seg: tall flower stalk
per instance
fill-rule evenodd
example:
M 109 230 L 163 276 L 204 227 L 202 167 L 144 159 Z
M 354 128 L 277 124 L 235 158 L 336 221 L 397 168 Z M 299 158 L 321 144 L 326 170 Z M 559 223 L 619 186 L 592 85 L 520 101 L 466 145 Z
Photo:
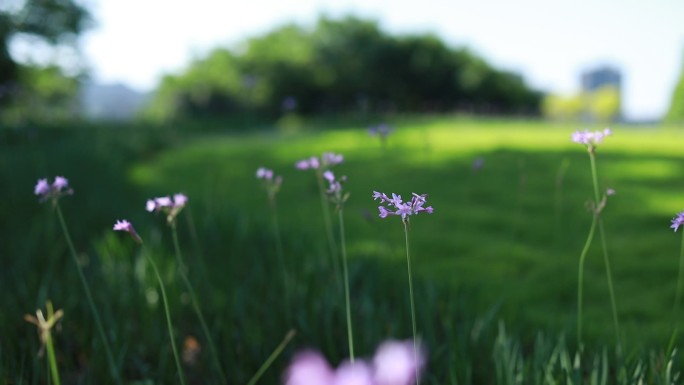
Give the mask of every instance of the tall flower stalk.
M 339 263 L 337 259 L 337 247 L 334 235 L 329 206 L 327 202 L 326 190 L 324 186 L 324 180 L 323 175 L 324 171 L 343 162 L 344 159 L 342 155 L 330 152 L 326 152 L 319 158 L 315 156 L 296 162 L 295 167 L 300 170 L 308 170 L 310 169 L 315 171 L 316 179 L 319 190 L 322 212 L 331 261 L 335 277 L 338 282 L 338 284 L 340 280 Z
M 601 195 L 598 180 L 596 162 L 596 147 L 602 142 L 604 138 L 612 134 L 611 129 L 606 129 L 602 131 L 590 132 L 588 130 L 578 131 L 572 134 L 572 138 L 573 142 L 584 145 L 587 149 L 589 155 L 594 195 L 594 199 L 590 206 L 592 213 L 592 222 L 588 236 L 580 256 L 578 276 L 578 345 L 581 345 L 582 338 L 582 295 L 584 262 L 590 245 L 593 239 L 596 227 L 598 227 L 601 240 L 601 246 L 605 265 L 610 298 L 618 351 L 621 351 L 621 338 L 615 297 L 612 279 L 611 267 L 607 247 L 606 237 L 601 214 L 606 204 L 608 196 L 614 194 L 614 190 L 608 189 L 605 194 Z
M 409 238 L 409 220 L 410 216 L 423 212 L 427 212 L 428 214 L 432 214 L 433 210 L 432 206 L 424 207 L 426 203 L 427 194 L 419 194 L 413 193 L 410 202 L 403 202 L 400 195 L 393 194 L 391 199 L 386 194 L 374 191 L 372 196 L 374 200 L 379 200 L 381 205 L 378 208 L 380 218 L 386 218 L 389 216 L 401 216 L 404 227 L 405 243 L 406 247 L 407 265 L 412 326 L 414 349 L 414 359 L 418 361 L 419 352 L 417 334 L 414 298 L 410 253 Z M 419 372 L 416 366 L 415 375 L 416 383 L 419 384 Z M 381 206 L 385 203 L 388 206 Z
M 348 269 L 345 234 L 345 229 L 343 217 L 343 207 L 349 196 L 349 193 L 344 193 L 342 189 L 342 183 L 346 181 L 346 176 L 337 179 L 331 171 L 328 170 L 323 173 L 323 177 L 328 181 L 329 187 L 326 191 L 330 200 L 335 206 L 338 216 L 342 257 L 344 285 L 347 324 L 349 351 L 350 353 L 350 361 L 354 363 L 354 350 L 352 324 L 350 305 L 350 294 Z
M 283 274 L 283 284 L 285 292 L 286 304 L 286 308 L 289 313 L 289 300 L 290 292 L 288 276 L 288 272 L 285 264 L 283 248 L 277 209 L 276 196 L 279 191 L 282 184 L 282 176 L 275 176 L 273 170 L 272 170 L 261 167 L 257 169 L 256 176 L 257 178 L 262 180 L 264 188 L 266 191 L 272 216 L 272 229 L 276 244 L 276 250 L 282 274 Z
M 376 136 L 378 137 L 381 143 L 381 146 L 383 150 L 387 148 L 387 140 L 389 136 L 393 131 L 391 127 L 385 123 L 380 124 L 369 128 L 368 132 L 371 137 Z
M 193 308 L 199 320 L 211 351 L 213 364 L 220 376 L 223 384 L 227 383 L 226 376 L 221 367 L 216 348 L 202 312 L 196 295 L 192 285 L 185 271 L 186 270 L 179 245 L 176 222 L 176 218 L 187 203 L 188 199 L 184 194 L 175 194 L 173 198 L 165 197 L 160 197 L 147 201 L 146 206 L 147 211 L 163 212 L 167 215 L 166 219 L 172 230 L 172 234 L 175 253 L 177 264 L 177 270 L 183 281 L 189 294 Z
M 39 179 L 34 189 L 34 194 L 39 197 L 40 202 L 50 201 L 55 210 L 77 271 L 86 296 L 87 300 L 95 321 L 97 329 L 103 344 L 109 367 L 112 376 L 117 384 L 122 384 L 119 372 L 114 360 L 112 352 L 98 311 L 94 303 L 91 291 L 81 268 L 76 251 L 59 204 L 59 200 L 64 196 L 73 194 L 73 190 L 69 186 L 68 180 L 61 176 L 56 176 L 52 184 L 49 184 L 47 179 Z
M 61 310 L 54 311 L 52 304 L 49 300 L 46 305 L 47 311 L 47 320 L 43 315 L 42 310 L 38 309 L 36 312 L 36 317 L 29 315 L 25 315 L 24 319 L 29 322 L 37 326 L 40 340 L 42 344 L 41 353 L 43 347 L 47 349 L 47 356 L 48 364 L 52 378 L 52 382 L 57 385 L 61 384 L 54 346 L 51 331 L 58 321 L 63 315 L 63 311 Z
M 682 292 L 684 285 L 684 230 L 682 233 L 682 239 L 680 249 L 680 253 L 678 275 L 675 298 L 673 306 L 673 326 L 674 324 L 673 333 L 668 348 L 668 354 L 671 352 L 678 334 L 679 314 Z M 680 226 L 684 225 L 684 211 L 681 211 L 676 217 L 672 219 L 670 228 L 671 228 L 676 232 Z
M 142 251 L 153 270 L 157 279 L 162 296 L 162 298 L 170 341 L 180 383 L 183 385 L 185 384 L 183 368 L 182 368 L 175 339 L 173 324 L 171 319 L 167 296 L 164 284 L 157 266 L 150 254 L 146 249 L 142 240 L 130 222 L 126 220 L 117 220 L 113 228 L 116 231 L 121 231 L 129 233 L 132 238 L 141 245 Z

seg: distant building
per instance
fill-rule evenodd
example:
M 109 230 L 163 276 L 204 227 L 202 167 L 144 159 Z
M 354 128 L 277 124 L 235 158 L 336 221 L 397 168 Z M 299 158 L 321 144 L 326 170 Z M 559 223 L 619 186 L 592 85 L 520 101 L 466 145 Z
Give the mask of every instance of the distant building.
M 606 86 L 610 86 L 614 87 L 620 91 L 622 87 L 622 76 L 619 70 L 608 66 L 600 67 L 583 72 L 581 76 L 581 89 L 585 92 L 592 92 Z
M 622 74 L 618 69 L 608 66 L 601 66 L 586 71 L 581 74 L 581 93 L 591 100 L 601 96 L 605 99 L 608 89 L 615 100 L 611 103 L 612 107 L 615 111 L 611 114 L 605 108 L 606 102 L 598 102 L 600 109 L 602 104 L 604 112 L 614 116 L 610 120 L 620 120 L 622 116 L 621 99 L 622 101 Z M 609 116 L 603 116 L 599 117 L 595 108 L 596 100 L 589 103 L 589 105 L 584 115 L 591 120 L 604 119 Z

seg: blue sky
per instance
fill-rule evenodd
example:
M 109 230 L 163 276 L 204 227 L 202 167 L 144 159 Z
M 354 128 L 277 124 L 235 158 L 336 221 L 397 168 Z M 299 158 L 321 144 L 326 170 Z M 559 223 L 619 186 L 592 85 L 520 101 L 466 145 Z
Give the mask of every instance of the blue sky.
M 569 93 L 578 91 L 579 73 L 592 66 L 610 64 L 622 70 L 624 78 L 623 106 L 627 116 L 634 119 L 658 118 L 667 110 L 675 83 L 684 62 L 684 0 L 576 0 L 572 1 L 534 0 L 485 0 L 469 1 L 424 0 L 416 1 L 394 0 L 250 0 L 238 2 L 209 0 L 101 0 L 91 6 L 98 25 L 82 38 L 83 54 L 97 80 L 104 82 L 122 82 L 141 90 L 153 89 L 162 75 L 182 70 L 192 58 L 201 56 L 216 46 L 233 46 L 247 37 L 265 32 L 285 22 L 294 22 L 311 25 L 320 14 L 339 16 L 349 14 L 376 19 L 384 30 L 394 33 L 435 33 L 453 47 L 467 46 L 497 67 L 518 72 L 534 87 L 553 92 Z

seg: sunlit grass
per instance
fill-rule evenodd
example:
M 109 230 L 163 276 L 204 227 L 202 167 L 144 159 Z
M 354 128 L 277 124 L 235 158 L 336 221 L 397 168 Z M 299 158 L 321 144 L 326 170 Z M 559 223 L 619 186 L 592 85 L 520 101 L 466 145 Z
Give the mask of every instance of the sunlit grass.
M 63 354 L 92 356 L 95 330 L 88 322 L 88 308 L 79 305 L 77 277 L 67 266 L 66 247 L 47 211 L 38 208 L 30 189 L 36 178 L 59 173 L 70 177 L 77 195 L 64 200 L 63 208 L 74 221 L 74 238 L 87 278 L 106 319 L 116 319 L 108 333 L 115 342 L 114 355 L 125 357 L 126 377 L 173 382 L 173 364 L 163 326 L 155 282 L 141 255 L 111 237 L 111 223 L 125 211 L 145 238 L 166 282 L 180 336 L 203 337 L 177 275 L 167 228 L 144 213 L 145 198 L 176 190 L 190 196 L 189 211 L 197 228 L 196 240 L 185 217 L 180 219 L 178 234 L 211 330 L 224 357 L 235 360 L 231 379 L 245 384 L 292 326 L 277 315 L 294 309 L 297 336 L 291 343 L 294 348 L 317 345 L 333 363 L 347 355 L 339 293 L 329 283 L 332 277 L 321 273 L 326 263 L 317 186 L 311 175 L 294 169 L 296 160 L 326 151 L 342 152 L 347 160 L 335 171 L 350 178 L 345 188 L 351 195 L 344 209 L 355 343 L 359 356 L 368 356 L 383 337 L 410 338 L 411 325 L 395 315 L 406 314 L 404 238 L 394 225 L 379 220 L 372 190 L 427 193 L 435 214 L 412 219 L 411 246 L 418 298 L 425 298 L 424 308 L 417 302 L 418 327 L 430 341 L 466 341 L 457 348 L 435 346 L 435 370 L 446 372 L 452 362 L 470 363 L 474 356 L 491 356 L 491 344 L 480 346 L 464 326 L 479 323 L 489 337 L 501 318 L 508 332 L 529 348 L 540 332 L 552 337 L 574 335 L 576 316 L 577 257 L 591 219 L 584 204 L 592 197 L 585 149 L 570 142 L 570 133 L 578 126 L 537 122 L 440 118 L 397 121 L 384 151 L 363 127 L 291 133 L 261 132 L 250 134 L 218 133 L 184 134 L 183 140 L 165 142 L 141 132 L 65 134 L 61 141 L 37 140 L 2 149 L 0 171 L 11 184 L 4 190 L 11 205 L 0 206 L 4 235 L 13 242 L 0 243 L 5 270 L 0 271 L 0 287 L 14 295 L 3 298 L 1 309 L 30 309 L 41 305 L 49 297 L 63 305 L 70 321 L 64 327 L 79 334 L 56 338 L 74 349 Z M 676 283 L 680 237 L 668 228 L 671 217 L 684 208 L 684 156 L 680 148 L 684 135 L 670 128 L 617 127 L 601 148 L 600 183 L 618 190 L 604 211 L 620 319 L 628 352 L 662 348 L 671 334 L 671 313 Z M 278 198 L 284 253 L 299 270 L 293 272 L 293 306 L 274 299 L 269 281 L 279 280 L 268 208 L 253 172 L 262 165 L 285 177 Z M 596 350 L 612 344 L 611 314 L 600 250 L 594 246 L 587 257 L 585 311 L 587 340 Z M 30 352 L 28 330 L 22 336 L 3 342 L 2 351 Z M 200 365 L 188 369 L 188 381 L 197 381 L 211 365 L 206 355 Z M 555 200 L 557 171 L 567 162 L 559 205 Z M 90 373 L 107 372 L 105 359 L 94 357 Z M 490 373 L 491 361 L 473 362 L 476 373 Z M 2 335 L 15 335 L 10 319 L 0 322 Z M 264 373 L 272 381 L 277 381 L 284 363 L 274 362 L 274 373 Z M 65 373 L 77 371 L 77 363 L 67 360 Z M 483 159 L 483 168 L 473 171 L 473 161 Z M 467 374 L 455 372 L 460 384 Z M 10 368 L 22 361 L 7 360 Z M 24 361 L 34 364 L 25 352 Z

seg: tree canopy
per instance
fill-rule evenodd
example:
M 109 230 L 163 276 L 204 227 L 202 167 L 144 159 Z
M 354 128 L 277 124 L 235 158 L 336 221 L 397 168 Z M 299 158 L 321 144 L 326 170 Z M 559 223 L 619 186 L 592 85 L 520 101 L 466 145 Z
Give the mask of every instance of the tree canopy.
M 50 45 L 61 44 L 72 40 L 87 28 L 90 19 L 88 11 L 82 6 L 71 0 L 25 0 L 18 2 L 10 2 L 0 5 L 0 104 L 8 102 L 13 94 L 12 90 L 16 89 L 25 77 L 21 73 L 21 67 L 11 55 L 9 47 L 12 39 L 20 34 L 40 39 Z
M 349 16 L 342 19 L 321 18 L 314 27 L 309 29 L 293 24 L 284 25 L 266 34 L 248 39 L 233 49 L 217 48 L 205 57 L 192 62 L 183 73 L 166 76 L 161 83 L 147 111 L 148 115 L 160 119 L 197 116 L 223 116 L 247 111 L 273 117 L 291 110 L 301 114 L 404 111 L 415 112 L 435 112 L 454 111 L 537 114 L 542 94 L 529 88 L 521 77 L 513 73 L 495 69 L 483 59 L 464 48 L 452 49 L 434 35 L 419 35 L 392 36 L 380 29 L 376 22 Z

